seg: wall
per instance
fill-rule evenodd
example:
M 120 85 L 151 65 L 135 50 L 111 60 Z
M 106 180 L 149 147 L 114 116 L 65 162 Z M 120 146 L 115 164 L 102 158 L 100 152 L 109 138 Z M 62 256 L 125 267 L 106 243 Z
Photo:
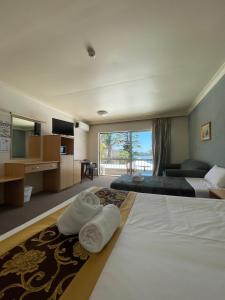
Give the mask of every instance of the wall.
M 88 132 L 85 131 L 79 128 L 75 128 L 74 133 L 74 159 L 77 160 L 82 160 L 86 158 L 87 158 L 87 148 Z
M 68 121 L 73 121 L 72 117 L 46 105 L 40 102 L 22 94 L 15 90 L 7 86 L 0 84 L 0 110 L 8 111 L 23 116 L 33 119 L 42 121 L 42 134 L 51 134 L 52 126 L 52 117 L 62 119 Z M 10 159 L 10 153 L 6 154 L 5 152 L 4 154 L 0 153 L 0 162 L 1 168 L 0 173 L 4 172 L 3 171 L 2 165 L 5 161 L 5 158 Z M 10 115 L 8 114 L 8 120 L 10 120 Z M 5 119 L 7 114 L 5 114 Z
M 188 118 L 186 117 L 175 117 L 177 118 L 172 118 L 171 123 L 171 163 L 180 163 L 185 160 L 189 158 L 189 141 L 188 122 Z
M 189 128 L 190 150 L 190 154 L 191 158 L 205 161 L 212 165 L 217 164 L 225 167 L 225 76 L 213 87 L 213 88 L 198 105 L 191 113 L 189 116 Z M 205 123 L 209 122 L 211 120 L 212 130 L 212 139 L 209 141 L 200 142 L 200 126 Z
M 99 133 L 103 132 L 118 131 L 128 131 L 151 130 L 151 120 L 146 120 L 142 121 L 128 122 L 107 124 L 95 125 L 91 125 L 88 140 L 88 159 L 94 162 L 98 162 L 98 139 Z M 171 163 L 179 163 L 188 158 L 189 157 L 188 134 L 188 119 L 185 117 L 179 117 L 175 118 L 172 118 L 171 123 L 171 144 L 172 142 L 171 151 Z
M 73 118 L 70 116 L 38 101 L 31 98 L 11 88 L 0 83 L 0 119 L 4 121 L 11 121 L 10 113 L 1 112 L 3 111 L 13 112 L 15 114 L 31 118 L 36 120 L 43 121 L 42 126 L 42 135 L 47 134 L 51 134 L 52 128 L 52 117 L 65 120 L 73 122 Z M 42 189 L 42 179 L 41 174 L 32 174 L 26 180 L 26 184 L 34 186 L 34 190 L 38 191 Z M 85 137 L 87 134 L 79 133 L 76 138 L 75 148 L 77 144 L 79 149 L 78 153 L 80 158 L 83 158 L 87 155 L 84 152 L 84 157 L 82 157 L 82 152 L 85 147 Z M 8 152 L 0 152 L 0 175 L 3 175 L 4 171 L 4 162 L 10 160 L 10 151 Z

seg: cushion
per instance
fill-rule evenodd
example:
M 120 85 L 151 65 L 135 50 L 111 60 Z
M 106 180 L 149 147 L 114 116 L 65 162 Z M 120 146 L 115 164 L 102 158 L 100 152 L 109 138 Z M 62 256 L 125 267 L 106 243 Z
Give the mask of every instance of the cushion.
M 181 165 L 181 169 L 184 170 L 209 170 L 209 167 L 207 163 L 201 161 L 188 159 L 184 161 Z
M 205 179 L 215 187 L 224 188 L 225 186 L 225 168 L 218 167 L 216 164 L 215 166 L 210 169 L 205 176 Z

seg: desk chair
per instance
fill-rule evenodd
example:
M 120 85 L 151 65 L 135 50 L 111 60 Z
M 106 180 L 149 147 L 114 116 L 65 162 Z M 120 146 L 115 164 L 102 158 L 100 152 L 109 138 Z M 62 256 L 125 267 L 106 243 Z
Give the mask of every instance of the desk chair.
M 86 177 L 87 177 L 92 180 L 93 180 L 94 174 L 99 172 L 98 171 L 97 163 L 91 163 L 91 161 L 89 165 L 86 165 L 85 176 Z

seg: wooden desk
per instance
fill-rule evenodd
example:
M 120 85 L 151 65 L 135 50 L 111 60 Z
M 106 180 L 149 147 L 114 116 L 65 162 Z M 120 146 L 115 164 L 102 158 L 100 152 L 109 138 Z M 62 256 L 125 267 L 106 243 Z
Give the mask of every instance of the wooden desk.
M 24 178 L 22 177 L 15 177 L 5 176 L 1 176 L 0 179 L 0 184 L 4 184 L 4 203 L 8 204 L 12 204 L 18 206 L 23 206 L 24 200 Z
M 209 190 L 210 198 L 222 199 L 225 199 L 225 189 L 211 189 Z
M 24 179 L 26 175 L 26 174 L 39 172 L 43 172 L 43 183 L 44 191 L 56 192 L 59 191 L 59 182 L 60 178 L 59 173 L 59 162 L 57 161 L 37 161 L 23 160 L 19 161 L 15 160 L 16 161 L 12 161 L 5 163 L 5 173 L 6 177 L 10 177 L 13 178 L 17 177 L 22 179 L 23 181 L 23 198 L 24 196 Z M 22 201 L 16 196 L 10 203 L 15 205 L 18 206 L 23 206 L 24 202 L 24 201 L 20 202 Z

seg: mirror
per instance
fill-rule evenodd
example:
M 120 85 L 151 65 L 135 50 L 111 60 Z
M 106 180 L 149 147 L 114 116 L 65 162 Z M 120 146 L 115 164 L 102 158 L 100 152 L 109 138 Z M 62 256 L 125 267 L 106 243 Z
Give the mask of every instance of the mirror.
M 12 139 L 11 154 L 11 158 L 15 158 L 19 159 L 24 158 L 41 158 L 41 136 L 40 138 L 41 130 L 41 123 L 40 123 L 36 121 L 13 115 L 12 118 Z

